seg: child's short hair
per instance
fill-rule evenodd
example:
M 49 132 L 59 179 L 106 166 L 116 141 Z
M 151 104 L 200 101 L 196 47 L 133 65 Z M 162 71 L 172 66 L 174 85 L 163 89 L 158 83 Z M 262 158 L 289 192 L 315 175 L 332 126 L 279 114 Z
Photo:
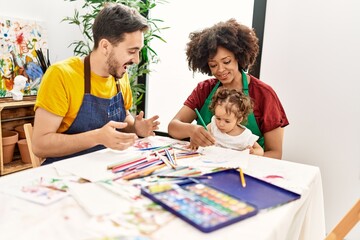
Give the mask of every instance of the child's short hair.
M 222 87 L 220 87 L 213 96 L 212 101 L 209 107 L 213 114 L 215 111 L 216 106 L 221 105 L 225 106 L 226 113 L 231 114 L 229 113 L 234 113 L 234 114 L 237 118 L 238 119 L 243 118 L 242 123 L 246 123 L 248 115 L 253 111 L 252 106 L 253 104 L 250 97 L 245 95 L 242 91 L 239 91 L 235 89 L 229 89 Z

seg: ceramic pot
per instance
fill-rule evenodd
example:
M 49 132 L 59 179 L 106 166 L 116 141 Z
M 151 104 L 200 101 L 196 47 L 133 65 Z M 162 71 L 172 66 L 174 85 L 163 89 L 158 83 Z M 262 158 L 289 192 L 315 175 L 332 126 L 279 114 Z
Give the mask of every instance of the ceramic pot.
M 24 139 L 26 138 L 23 125 L 18 125 L 20 126 L 15 127 L 15 131 L 18 132 L 19 136 L 19 139 Z
M 17 142 L 21 157 L 21 161 L 24 163 L 31 163 L 31 160 L 29 151 L 26 139 L 21 139 Z
M 4 164 L 9 163 L 13 160 L 13 156 L 15 148 L 15 146 L 18 140 L 18 133 L 15 131 L 13 131 L 3 130 L 2 135 L 2 142 L 3 158 L 3 162 Z

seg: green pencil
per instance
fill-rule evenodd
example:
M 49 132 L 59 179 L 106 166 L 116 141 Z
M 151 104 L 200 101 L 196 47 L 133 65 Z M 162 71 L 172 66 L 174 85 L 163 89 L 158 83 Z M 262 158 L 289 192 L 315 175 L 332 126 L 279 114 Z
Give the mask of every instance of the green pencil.
M 195 108 L 195 111 L 200 121 L 202 126 L 208 131 L 207 127 L 204 121 L 199 112 L 197 108 Z

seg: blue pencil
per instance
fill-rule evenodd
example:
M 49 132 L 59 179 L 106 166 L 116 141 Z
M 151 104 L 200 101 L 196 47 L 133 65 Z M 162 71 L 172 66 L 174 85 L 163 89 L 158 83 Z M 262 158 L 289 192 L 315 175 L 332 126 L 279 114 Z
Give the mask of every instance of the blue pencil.
M 165 153 L 167 157 L 172 164 L 176 165 L 173 158 L 172 157 L 168 149 L 165 149 Z

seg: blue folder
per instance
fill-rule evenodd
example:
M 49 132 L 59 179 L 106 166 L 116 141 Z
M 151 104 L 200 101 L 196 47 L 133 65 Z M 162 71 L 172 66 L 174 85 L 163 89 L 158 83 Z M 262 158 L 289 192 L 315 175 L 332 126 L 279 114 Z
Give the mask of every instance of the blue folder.
M 243 188 L 240 181 L 239 172 L 234 169 L 230 169 L 224 171 L 216 172 L 208 175 L 212 176 L 212 179 L 199 179 L 199 181 L 222 191 L 237 198 L 250 203 L 256 206 L 260 210 L 271 208 L 287 203 L 300 198 L 300 195 L 291 191 L 287 190 L 264 181 L 245 174 L 244 175 L 247 187 Z

